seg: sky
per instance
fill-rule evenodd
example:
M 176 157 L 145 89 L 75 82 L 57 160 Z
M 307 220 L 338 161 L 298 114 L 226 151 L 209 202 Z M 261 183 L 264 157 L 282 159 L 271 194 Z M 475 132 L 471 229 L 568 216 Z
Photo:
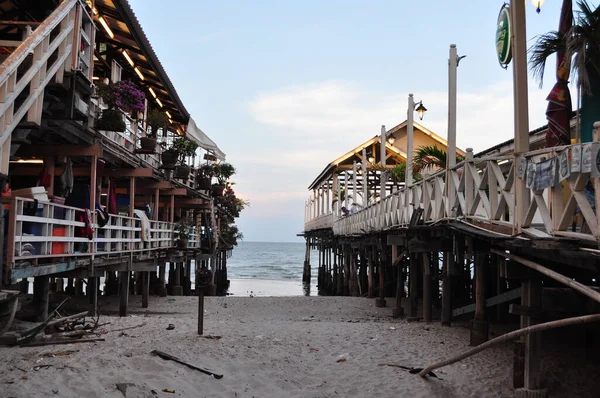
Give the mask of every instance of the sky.
M 440 0 L 418 1 L 376 0 L 257 0 L 253 1 L 129 0 L 146 34 L 184 104 L 197 124 L 225 153 L 238 172 L 233 178 L 235 194 L 251 202 L 237 222 L 245 241 L 288 242 L 303 240 L 295 235 L 304 229 L 304 202 L 309 198 L 308 184 L 333 160 L 379 133 L 383 124 L 388 130 L 406 119 L 408 93 L 413 93 L 416 101 L 422 100 L 428 110 L 421 124 L 443 137 L 447 137 L 448 65 L 449 44 L 456 43 L 459 55 L 466 55 L 458 69 L 457 146 L 474 148 L 475 153 L 513 137 L 512 63 L 505 71 L 498 63 L 495 48 L 496 23 L 503 0 Z M 538 15 L 530 1 L 526 3 L 528 48 L 536 35 L 557 29 L 562 1 L 548 0 Z M 553 85 L 555 62 L 553 57 L 548 64 L 543 88 L 529 75 L 530 130 L 545 125 L 546 96 Z

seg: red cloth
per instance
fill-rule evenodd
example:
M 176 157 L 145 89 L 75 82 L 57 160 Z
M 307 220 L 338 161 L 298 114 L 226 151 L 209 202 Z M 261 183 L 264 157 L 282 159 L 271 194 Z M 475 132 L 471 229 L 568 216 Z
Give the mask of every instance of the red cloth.
M 109 214 L 117 214 L 116 195 L 116 187 L 114 182 L 110 181 L 109 180 L 108 192 L 107 197 L 108 195 L 108 203 L 107 210 Z

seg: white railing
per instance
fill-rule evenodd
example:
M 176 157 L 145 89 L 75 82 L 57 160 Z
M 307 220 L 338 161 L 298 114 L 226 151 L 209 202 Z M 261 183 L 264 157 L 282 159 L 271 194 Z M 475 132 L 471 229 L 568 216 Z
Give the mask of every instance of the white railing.
M 62 81 L 64 73 L 74 69 L 84 68 L 91 58 L 91 50 L 87 54 L 80 51 L 73 52 L 73 48 L 80 45 L 86 46 L 90 39 L 87 32 L 91 31 L 88 25 L 82 25 L 82 18 L 85 13 L 78 0 L 64 0 L 52 14 L 43 21 L 35 31 L 20 44 L 17 48 L 0 66 L 0 147 L 0 172 L 7 175 L 10 155 L 10 138 L 13 131 L 25 116 L 27 121 L 41 124 L 44 89 L 51 80 Z M 89 73 L 89 68 L 85 71 Z
M 150 220 L 144 227 L 141 219 L 120 215 L 111 215 L 108 223 L 101 228 L 93 221 L 90 226 L 94 230 L 91 237 L 83 236 L 85 224 L 84 209 L 61 205 L 49 202 L 37 202 L 30 198 L 12 197 L 2 201 L 9 206 L 8 231 L 6 242 L 6 264 L 9 269 L 23 265 L 38 265 L 42 263 L 52 263 L 53 259 L 72 257 L 115 257 L 132 254 L 146 254 L 153 251 L 167 250 L 174 247 L 174 225 L 168 222 Z M 190 241 L 189 248 L 200 248 L 200 241 L 199 237 Z M 96 216 L 92 212 L 92 219 Z
M 485 157 L 473 159 L 472 152 L 468 152 L 466 159 L 450 170 L 442 170 L 417 182 L 410 187 L 404 187 L 379 201 L 371 204 L 354 214 L 333 218 L 329 214 L 306 220 L 305 231 L 326 227 L 328 219 L 332 221 L 334 235 L 357 235 L 394 228 L 408 227 L 412 221 L 427 225 L 449 220 L 457 220 L 496 225 L 495 230 L 511 235 L 517 234 L 517 224 L 514 200 L 515 181 L 519 177 L 513 156 Z M 566 236 L 593 241 L 600 239 L 600 231 L 597 220 L 598 215 L 594 200 L 594 191 L 590 189 L 590 183 L 595 184 L 596 178 L 590 179 L 590 173 L 573 173 L 569 178 L 559 181 L 560 169 L 556 166 L 561 155 L 570 156 L 563 151 L 571 151 L 575 146 L 571 145 L 528 152 L 524 157 L 528 165 L 538 170 L 537 185 L 529 182 L 527 188 L 529 203 L 525 203 L 526 209 L 524 218 L 521 222 L 521 232 L 536 237 Z M 420 209 L 419 219 L 412 219 L 416 209 Z M 600 189 L 596 189 L 595 198 L 600 199 Z M 539 176 L 546 172 L 544 179 Z M 528 179 L 526 173 L 522 179 Z

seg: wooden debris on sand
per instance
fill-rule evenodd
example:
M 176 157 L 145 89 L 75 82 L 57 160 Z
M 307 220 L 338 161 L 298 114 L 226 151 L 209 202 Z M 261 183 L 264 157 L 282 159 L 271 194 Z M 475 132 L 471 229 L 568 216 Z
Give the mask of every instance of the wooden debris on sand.
M 158 350 L 154 350 L 150 353 L 160 357 L 166 360 L 170 360 L 181 364 L 193 369 L 212 376 L 217 379 L 221 379 L 224 375 L 216 373 L 209 369 L 200 367 L 186 362 L 174 356 L 164 352 Z

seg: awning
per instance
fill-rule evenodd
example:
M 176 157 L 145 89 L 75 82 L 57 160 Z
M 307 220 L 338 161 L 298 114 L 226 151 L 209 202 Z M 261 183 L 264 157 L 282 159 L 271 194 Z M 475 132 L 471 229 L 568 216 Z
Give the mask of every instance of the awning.
M 197 143 L 202 148 L 210 152 L 216 156 L 220 160 L 224 161 L 226 156 L 218 147 L 201 129 L 197 127 L 192 117 L 190 117 L 188 123 L 186 136 Z

